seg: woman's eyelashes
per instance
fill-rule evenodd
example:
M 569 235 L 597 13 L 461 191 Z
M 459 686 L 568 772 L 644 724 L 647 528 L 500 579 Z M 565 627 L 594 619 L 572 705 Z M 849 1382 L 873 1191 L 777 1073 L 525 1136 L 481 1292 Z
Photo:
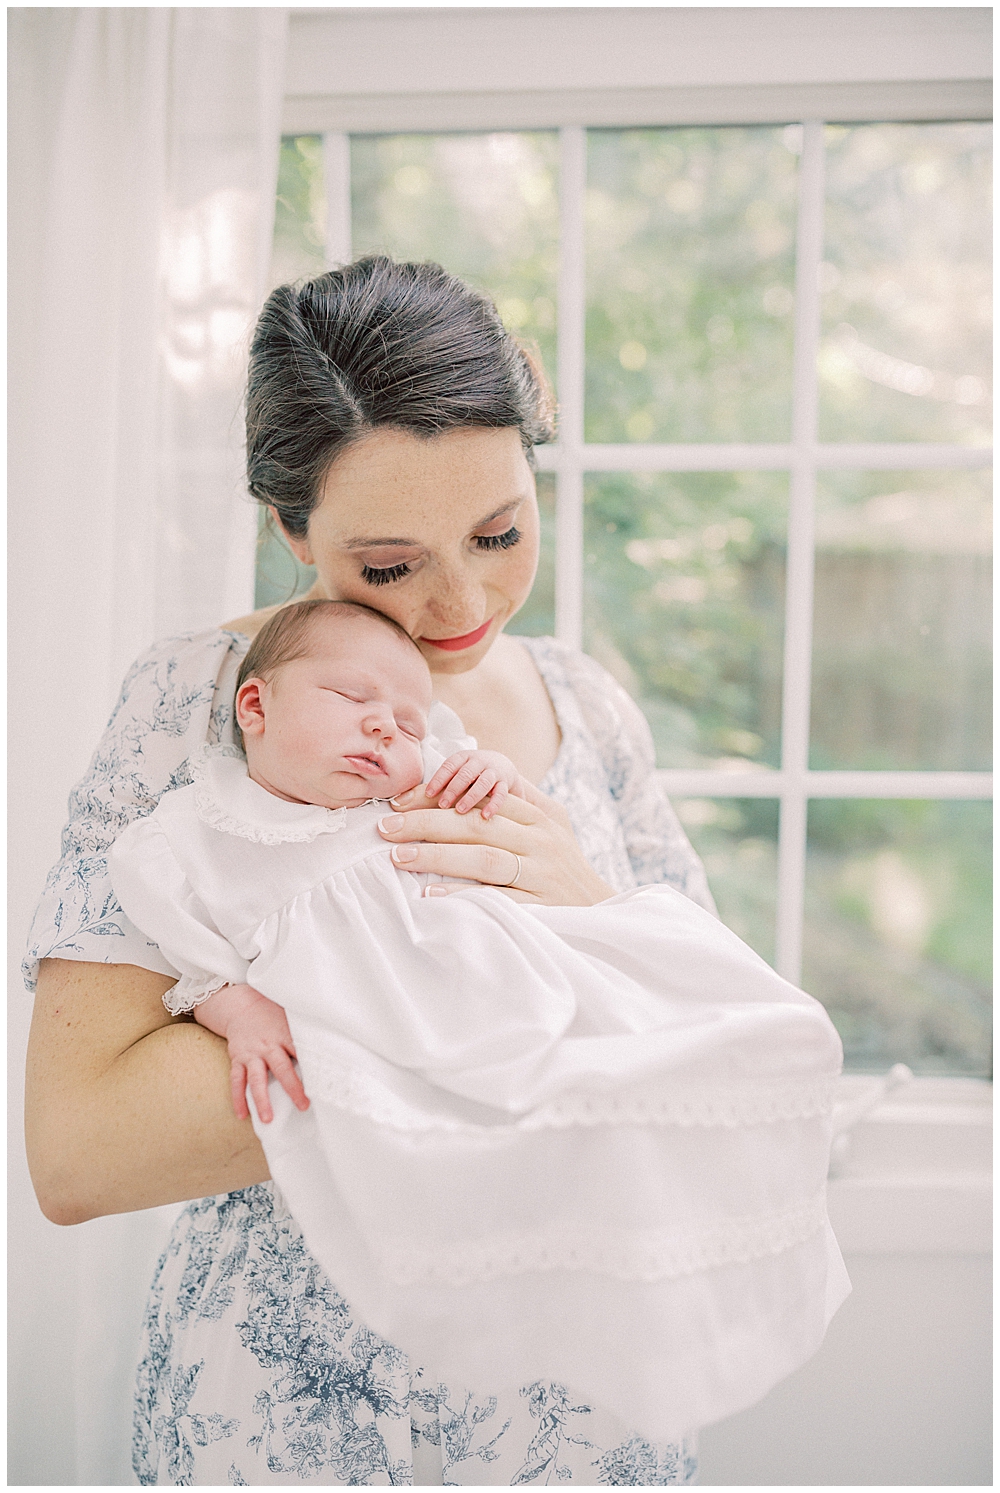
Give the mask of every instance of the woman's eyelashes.
M 374 567 L 366 564 L 362 564 L 361 577 L 364 582 L 373 586 L 379 586 L 399 581 L 412 573 L 412 566 L 404 562 L 395 565 L 384 567 Z M 522 536 L 522 532 L 512 525 L 509 529 L 498 535 L 484 535 L 474 536 L 474 541 L 480 552 L 492 552 L 505 550 L 518 543 Z
M 519 541 L 523 534 L 512 524 L 509 529 L 497 535 L 476 536 L 476 544 L 480 550 L 492 551 L 508 549 Z
M 382 568 L 376 568 L 363 564 L 361 574 L 363 580 L 370 585 L 379 586 L 400 580 L 411 573 L 411 567 L 404 562 L 396 565 Z

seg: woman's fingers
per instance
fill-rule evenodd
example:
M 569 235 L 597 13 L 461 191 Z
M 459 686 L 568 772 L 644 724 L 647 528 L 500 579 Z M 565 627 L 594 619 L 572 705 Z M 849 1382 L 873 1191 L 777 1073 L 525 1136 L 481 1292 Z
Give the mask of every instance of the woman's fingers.
M 404 870 L 443 875 L 461 880 L 478 882 L 495 887 L 507 887 L 518 874 L 518 856 L 516 852 L 494 846 L 420 844 L 416 845 L 397 847 L 391 852 L 393 861 Z M 522 856 L 522 873 L 518 880 L 518 890 L 528 892 L 532 890 L 528 877 L 528 860 Z
M 509 796 L 491 821 L 484 820 L 480 814 L 458 814 L 454 810 L 426 809 L 409 811 L 404 814 L 387 814 L 378 821 L 378 828 L 384 839 L 391 843 L 429 842 L 463 844 L 495 844 L 522 853 L 525 837 L 521 827 L 542 823 L 543 816 L 540 810 L 525 800 Z

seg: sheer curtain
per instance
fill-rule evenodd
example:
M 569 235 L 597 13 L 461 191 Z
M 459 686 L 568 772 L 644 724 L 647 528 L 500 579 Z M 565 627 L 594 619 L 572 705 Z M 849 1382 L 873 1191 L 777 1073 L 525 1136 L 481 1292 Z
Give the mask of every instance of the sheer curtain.
M 68 789 L 84 769 L 131 658 L 160 635 L 210 626 L 252 608 L 255 511 L 241 487 L 240 397 L 249 331 L 265 287 L 273 220 L 287 25 L 283 8 L 30 8 L 8 10 L 10 93 L 10 749 L 11 1162 L 10 1173 L 11 1483 L 131 1484 L 128 1440 L 132 1375 L 141 1307 L 153 1263 L 176 1207 L 59 1230 L 43 1219 L 31 1193 L 21 1142 L 22 1068 L 30 1004 L 16 972 L 32 907 L 54 856 Z

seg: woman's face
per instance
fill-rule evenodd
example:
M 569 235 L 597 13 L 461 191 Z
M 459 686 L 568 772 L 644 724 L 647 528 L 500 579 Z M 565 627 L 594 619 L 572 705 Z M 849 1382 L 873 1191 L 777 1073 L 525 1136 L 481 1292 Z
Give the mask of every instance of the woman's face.
M 428 439 L 395 429 L 381 429 L 353 444 L 331 464 L 305 538 L 288 540 L 301 562 L 316 565 L 319 588 L 329 598 L 364 602 L 398 621 L 417 642 L 433 673 L 463 673 L 481 661 L 507 620 L 516 613 L 529 594 L 537 567 L 539 528 L 534 480 L 516 429 L 456 429 Z

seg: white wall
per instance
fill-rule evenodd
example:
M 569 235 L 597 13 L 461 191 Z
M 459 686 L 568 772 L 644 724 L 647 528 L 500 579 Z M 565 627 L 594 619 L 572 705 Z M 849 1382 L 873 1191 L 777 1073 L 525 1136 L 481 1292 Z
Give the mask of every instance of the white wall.
M 985 78 L 991 75 L 991 10 L 987 7 L 690 8 L 667 6 L 600 8 L 309 9 L 293 11 L 287 77 L 288 95 L 430 93 L 466 91 L 590 89 Z
M 988 1255 L 883 1254 L 845 1256 L 854 1291 L 834 1319 L 820 1353 L 758 1405 L 701 1434 L 701 1484 L 720 1486 L 794 1486 L 991 1485 L 991 1262 Z

